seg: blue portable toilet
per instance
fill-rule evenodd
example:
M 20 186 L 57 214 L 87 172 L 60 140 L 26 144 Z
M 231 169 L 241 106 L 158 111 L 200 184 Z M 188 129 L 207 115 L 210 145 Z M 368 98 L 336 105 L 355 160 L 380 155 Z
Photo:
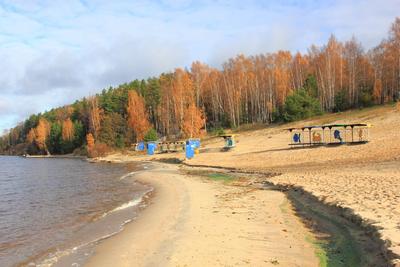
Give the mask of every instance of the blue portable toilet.
M 190 140 L 187 140 L 186 143 L 185 150 L 185 154 L 187 159 L 190 159 L 194 157 L 194 146 L 195 145 L 191 144 Z
M 153 142 L 149 142 L 148 144 L 147 142 L 147 155 L 154 155 L 155 149 L 157 148 L 157 144 Z
M 143 141 L 141 142 L 139 142 L 137 146 L 137 150 L 140 151 L 144 151 L 145 149 L 145 145 Z

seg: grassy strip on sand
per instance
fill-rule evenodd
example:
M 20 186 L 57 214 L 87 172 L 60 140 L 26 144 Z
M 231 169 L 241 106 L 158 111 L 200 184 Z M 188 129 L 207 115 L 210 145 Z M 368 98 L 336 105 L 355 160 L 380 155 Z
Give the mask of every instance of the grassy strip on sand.
M 227 184 L 239 178 L 235 176 L 228 173 L 222 172 L 216 172 L 211 170 L 207 170 L 195 169 L 193 170 L 186 170 L 186 173 L 190 175 L 198 176 L 207 178 L 208 179 L 215 181 L 222 181 L 222 182 Z
M 207 175 L 207 177 L 213 180 L 218 181 L 229 182 L 237 178 L 228 174 L 222 173 L 211 173 Z
M 330 267 L 349 266 L 353 267 L 364 266 L 380 266 L 384 265 L 383 258 L 373 254 L 372 251 L 379 251 L 380 243 L 376 240 L 365 235 L 363 231 L 356 225 L 342 217 L 336 212 L 321 204 L 315 202 L 294 190 L 288 193 L 289 199 L 296 209 L 298 214 L 309 224 L 316 234 L 316 237 L 311 236 L 307 236 L 306 240 L 314 245 L 316 251 L 316 255 L 319 259 L 321 267 Z

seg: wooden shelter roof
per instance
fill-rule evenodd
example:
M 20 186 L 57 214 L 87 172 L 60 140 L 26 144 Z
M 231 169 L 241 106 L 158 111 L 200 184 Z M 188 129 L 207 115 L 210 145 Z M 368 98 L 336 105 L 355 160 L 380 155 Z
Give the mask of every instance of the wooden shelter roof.
M 321 125 L 317 125 L 298 127 L 288 128 L 284 130 L 292 131 L 295 130 L 303 130 L 307 129 L 310 130 L 315 128 L 319 128 L 323 129 L 328 128 L 338 128 L 357 127 L 371 127 L 371 125 L 366 123 L 354 123 L 350 124 L 333 124 Z
M 237 136 L 234 134 L 222 134 L 224 135 L 219 135 L 219 137 L 225 138 Z

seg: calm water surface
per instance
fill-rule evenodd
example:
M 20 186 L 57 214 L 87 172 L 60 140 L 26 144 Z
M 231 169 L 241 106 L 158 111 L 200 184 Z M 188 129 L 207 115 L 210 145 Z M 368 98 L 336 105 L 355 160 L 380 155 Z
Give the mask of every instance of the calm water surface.
M 131 176 L 126 174 L 147 168 L 143 165 L 101 164 L 91 164 L 81 160 L 69 159 L 40 159 L 0 156 L 0 266 L 39 265 L 51 265 L 57 262 L 67 266 L 81 262 L 91 253 L 88 245 L 92 245 L 97 241 L 119 231 L 123 224 L 131 220 L 136 214 L 135 205 L 139 203 L 144 194 L 150 190 L 147 186 L 133 182 Z M 61 257 L 66 255 L 70 257 Z

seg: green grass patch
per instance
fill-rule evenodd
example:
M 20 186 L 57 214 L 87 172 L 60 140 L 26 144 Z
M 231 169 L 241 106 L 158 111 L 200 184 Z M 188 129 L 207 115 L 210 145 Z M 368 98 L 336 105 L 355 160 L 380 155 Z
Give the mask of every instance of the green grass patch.
M 327 242 L 322 242 L 324 241 L 320 240 L 319 241 L 313 237 L 309 235 L 307 235 L 305 239 L 306 239 L 307 242 L 311 243 L 314 247 L 315 251 L 315 255 L 316 255 L 319 261 L 319 266 L 322 267 L 327 267 L 328 265 L 328 256 L 326 251 L 325 248 L 327 246 Z
M 363 266 L 363 262 L 360 250 L 350 231 L 339 218 L 337 218 L 333 215 L 327 214 L 316 207 L 309 205 L 304 205 L 300 200 L 293 199 L 296 206 L 303 212 L 307 213 L 322 233 L 328 233 L 328 236 L 321 238 L 306 237 L 306 241 L 308 241 L 314 245 L 316 255 L 319 259 L 321 267 L 359 267 Z
M 239 178 L 235 176 L 227 173 L 219 172 L 213 172 L 209 170 L 189 170 L 185 172 L 189 175 L 199 176 L 215 181 L 221 181 L 225 183 L 228 183 L 233 181 L 234 180 L 238 179 Z
M 235 177 L 231 175 L 224 173 L 210 173 L 206 175 L 209 179 L 217 181 L 220 181 L 229 182 L 235 179 Z

